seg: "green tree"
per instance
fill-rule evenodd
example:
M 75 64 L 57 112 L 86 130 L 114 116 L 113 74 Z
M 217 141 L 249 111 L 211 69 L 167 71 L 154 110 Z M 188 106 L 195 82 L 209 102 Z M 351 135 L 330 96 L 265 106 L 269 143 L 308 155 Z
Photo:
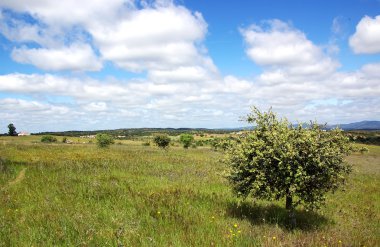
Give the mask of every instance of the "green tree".
M 41 142 L 48 143 L 57 142 L 57 138 L 51 135 L 45 135 L 41 137 Z
M 351 171 L 351 167 L 344 161 L 344 157 L 350 153 L 352 148 L 347 137 L 345 137 L 340 129 L 325 131 L 316 123 L 312 123 L 306 127 L 301 124 L 295 127 L 285 119 L 279 119 L 271 110 L 262 113 L 255 106 L 247 117 L 247 122 L 256 124 L 254 130 L 245 132 L 234 145 L 230 145 L 226 152 L 225 161 L 229 166 L 227 177 L 237 195 L 243 197 L 251 196 L 262 199 L 275 200 L 285 199 L 291 226 L 295 225 L 294 209 L 298 205 L 303 205 L 307 208 L 317 208 L 324 202 L 326 192 L 336 190 L 344 181 L 347 174 Z
M 96 139 L 97 145 L 99 148 L 106 148 L 110 146 L 112 144 L 114 144 L 114 140 L 113 137 L 107 134 L 101 133 L 100 133 L 96 135 Z
M 10 123 L 8 126 L 9 132 L 8 130 L 8 135 L 13 136 L 17 136 L 16 128 L 13 123 Z
M 159 134 L 161 135 L 156 135 L 153 140 L 156 145 L 161 148 L 165 149 L 169 147 L 170 141 L 170 137 L 168 135 L 164 134 Z
M 185 149 L 189 148 L 192 143 L 194 140 L 194 139 L 193 135 L 189 134 L 181 134 L 179 139 Z

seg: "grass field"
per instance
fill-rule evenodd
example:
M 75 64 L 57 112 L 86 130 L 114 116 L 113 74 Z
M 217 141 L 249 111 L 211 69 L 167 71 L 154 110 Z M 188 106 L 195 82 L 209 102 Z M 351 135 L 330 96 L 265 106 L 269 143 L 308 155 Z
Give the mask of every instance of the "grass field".
M 369 246 L 380 246 L 380 146 L 367 146 L 370 151 L 364 154 L 354 154 L 347 159 L 355 167 L 344 190 L 328 195 L 327 206 L 316 212 L 308 212 L 299 208 L 297 212 L 297 228 L 290 232 L 285 226 L 287 213 L 284 209 L 284 201 L 273 203 L 249 200 L 241 202 L 233 196 L 223 176 L 224 167 L 219 160 L 223 155 L 207 147 L 186 150 L 180 147 L 171 147 L 167 152 L 152 146 L 142 146 L 141 142 L 125 141 L 104 150 L 98 149 L 95 144 L 40 144 L 37 136 L 24 137 L 0 137 L 0 246 Z

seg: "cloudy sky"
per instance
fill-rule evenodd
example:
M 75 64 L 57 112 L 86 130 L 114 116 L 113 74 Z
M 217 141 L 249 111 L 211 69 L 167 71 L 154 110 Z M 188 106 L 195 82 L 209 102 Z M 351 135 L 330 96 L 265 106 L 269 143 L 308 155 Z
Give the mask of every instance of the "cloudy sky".
M 91 130 L 136 127 L 203 127 L 214 128 L 246 126 L 238 119 L 248 113 L 253 105 L 265 111 L 270 107 L 293 122 L 315 120 L 324 123 L 346 123 L 364 120 L 380 120 L 380 0 L 319 1 L 315 0 L 254 0 L 215 1 L 187 0 L 170 1 L 164 0 L 67 0 L 63 1 L 45 0 L 0 0 L 0 133 L 6 132 L 8 123 L 14 123 L 18 131 Z

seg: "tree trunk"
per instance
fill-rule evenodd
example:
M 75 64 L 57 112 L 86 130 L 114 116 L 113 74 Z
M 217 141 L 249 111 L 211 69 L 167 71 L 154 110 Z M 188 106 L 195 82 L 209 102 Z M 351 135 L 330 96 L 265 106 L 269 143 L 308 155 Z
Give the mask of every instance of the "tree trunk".
M 288 211 L 288 215 L 289 227 L 292 229 L 296 227 L 296 220 L 295 216 L 294 207 L 292 200 L 292 197 L 288 195 L 287 197 L 286 195 L 286 210 Z

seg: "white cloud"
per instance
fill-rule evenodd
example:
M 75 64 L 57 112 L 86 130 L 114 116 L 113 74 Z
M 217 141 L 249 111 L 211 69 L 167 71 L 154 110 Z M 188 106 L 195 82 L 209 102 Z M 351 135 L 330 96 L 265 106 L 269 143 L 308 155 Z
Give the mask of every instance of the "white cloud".
M 354 52 L 358 54 L 369 54 L 380 53 L 380 14 L 374 18 L 367 16 L 363 17 L 357 25 L 356 28 L 356 32 L 349 38 L 349 43 Z
M 30 101 L 18 99 L 6 98 L 4 99 L 0 99 L 0 108 L 3 110 L 14 110 L 25 113 L 26 112 L 30 113 L 37 112 L 42 112 L 46 114 L 65 114 L 68 112 L 68 108 L 63 106 L 54 106 L 46 104 L 43 104 L 39 102 L 35 101 Z
M 80 24 L 86 24 L 94 20 L 98 20 L 101 18 L 108 19 L 112 19 L 121 7 L 126 6 L 133 6 L 133 1 L 125 0 L 107 0 L 107 4 L 102 0 L 83 0 L 79 1 L 73 0 L 58 1 L 42 0 L 33 1 L 25 0 L 4 0 L 0 2 L 0 7 L 11 9 L 18 12 L 25 12 L 30 14 L 34 18 L 48 24 L 55 26 L 70 26 Z
M 171 82 L 175 83 L 188 82 L 202 82 L 208 79 L 210 79 L 211 75 L 209 73 L 205 68 L 198 66 L 189 66 L 185 67 L 181 66 L 171 70 L 150 70 L 148 74 L 149 79 L 155 82 L 156 83 L 164 83 Z
M 122 68 L 133 71 L 139 71 L 152 69 L 157 70 L 168 70 L 174 67 L 191 65 L 203 63 L 203 57 L 197 45 L 198 42 L 202 41 L 207 30 L 207 26 L 201 14 L 197 12 L 193 14 L 188 10 L 182 7 L 171 5 L 170 6 L 161 8 L 150 8 L 130 11 L 126 17 L 122 18 L 111 26 L 107 25 L 97 25 L 91 26 L 87 29 L 91 34 L 104 59 L 112 61 L 117 65 Z
M 287 69 L 287 72 L 292 74 L 307 75 L 324 75 L 329 74 L 335 70 L 339 65 L 338 63 L 326 55 L 321 48 L 317 46 L 307 39 L 306 35 L 290 25 L 279 20 L 271 20 L 264 22 L 262 26 L 252 25 L 245 29 L 240 29 L 241 34 L 242 34 L 247 45 L 246 52 L 249 57 L 256 63 L 263 66 L 274 68 L 278 68 Z
M 95 54 L 90 46 L 86 44 L 73 44 L 68 47 L 64 47 L 56 49 L 34 48 L 29 49 L 25 47 L 13 49 L 11 56 L 16 61 L 20 63 L 32 64 L 33 65 L 44 70 L 55 71 L 63 70 L 80 71 L 97 71 L 102 68 L 102 64 Z
M 154 1 L 150 3 L 135 1 L 112 0 L 105 3 L 101 0 L 92 1 L 88 0 L 78 2 L 73 0 L 63 1 L 57 3 L 46 0 L 36 1 L 27 1 L 21 0 L 9 1 L 0 2 L 0 7 L 9 8 L 16 12 L 29 14 L 37 22 L 30 24 L 14 15 L 6 15 L 5 20 L 0 26 L 0 32 L 10 40 L 22 43 L 26 47 L 13 50 L 13 57 L 17 62 L 30 63 L 44 70 L 97 70 L 102 69 L 99 60 L 91 47 L 98 51 L 102 60 L 110 61 L 120 68 L 135 72 L 154 70 L 168 71 L 176 67 L 188 67 L 201 66 L 208 70 L 216 70 L 211 60 L 205 53 L 201 44 L 207 31 L 207 25 L 201 14 L 197 12 L 193 13 L 184 7 L 175 5 L 172 1 Z M 30 46 L 29 42 L 36 42 L 41 48 Z M 67 53 L 71 57 L 63 60 L 62 53 Z M 58 60 L 54 61 L 49 58 L 58 56 Z M 83 64 L 79 67 L 75 60 Z M 145 7 L 139 9 L 138 4 Z M 79 42 L 83 47 L 77 47 Z M 42 62 L 46 58 L 50 59 Z
M 107 108 L 108 108 L 106 103 L 104 102 L 91 102 L 91 103 L 84 105 L 83 108 L 84 110 L 92 112 L 101 112 L 107 110 Z
M 362 73 L 371 77 L 373 77 L 379 79 L 380 79 L 380 63 L 371 63 L 373 64 L 368 64 L 364 65 L 361 69 Z
M 13 74 L 0 76 L 0 91 L 26 95 L 38 99 L 50 94 L 72 98 L 66 106 L 68 113 L 60 117 L 67 122 L 81 120 L 84 127 L 92 122 L 95 126 L 110 126 L 118 127 L 159 126 L 163 127 L 204 126 L 214 127 L 235 126 L 241 124 L 237 120 L 246 113 L 251 105 L 256 105 L 266 110 L 271 106 L 282 115 L 293 117 L 292 121 L 306 121 L 318 117 L 319 121 L 333 123 L 344 121 L 348 119 L 347 112 L 352 116 L 360 116 L 364 119 L 372 119 L 380 114 L 372 107 L 379 103 L 380 89 L 379 81 L 378 64 L 368 64 L 354 72 L 336 72 L 324 79 L 300 77 L 277 71 L 271 70 L 249 80 L 238 78 L 231 75 L 226 77 L 198 83 L 191 82 L 173 83 L 155 83 L 148 80 L 102 82 L 88 78 L 78 78 L 62 77 L 54 75 L 35 75 Z M 20 106 L 18 119 L 24 118 L 23 112 L 31 112 Z M 34 115 L 29 118 L 37 122 L 40 115 Z M 54 106 L 61 107 L 58 103 L 49 103 Z M 350 102 L 338 104 L 330 102 Z M 4 105 L 0 112 L 5 112 Z M 57 126 L 61 124 L 57 118 Z M 172 123 L 168 118 L 175 119 Z M 12 114 L 10 109 L 6 114 Z M 359 103 L 361 108 L 354 105 Z

